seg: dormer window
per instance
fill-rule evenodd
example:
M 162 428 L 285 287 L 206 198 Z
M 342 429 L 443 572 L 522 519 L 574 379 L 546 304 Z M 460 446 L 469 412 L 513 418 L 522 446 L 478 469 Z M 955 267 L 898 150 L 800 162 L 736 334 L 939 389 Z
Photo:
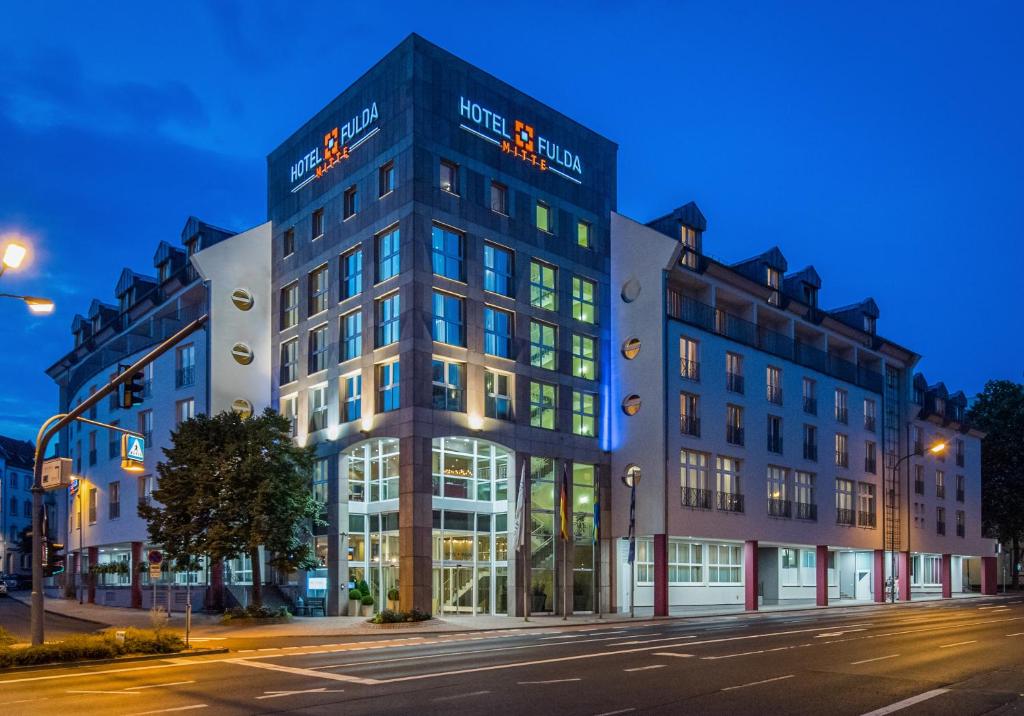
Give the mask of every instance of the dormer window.
M 776 269 L 770 266 L 766 266 L 766 285 L 773 290 L 767 301 L 773 305 L 779 305 L 779 290 L 781 283 L 781 273 Z
M 192 256 L 197 252 L 198 248 L 198 235 L 194 235 L 196 236 L 191 237 L 186 244 L 187 254 L 188 256 Z
M 681 225 L 681 242 L 685 248 L 680 260 L 681 264 L 691 269 L 696 269 L 698 264 L 698 255 L 699 251 L 698 244 L 698 235 L 696 230 L 686 225 Z
M 166 281 L 170 278 L 171 272 L 171 260 L 166 260 L 158 266 L 158 277 L 161 284 Z
M 865 314 L 863 322 L 863 327 L 864 331 L 870 334 L 874 335 L 876 331 L 876 318 L 872 316 Z
M 809 284 L 804 283 L 803 286 L 803 302 L 810 307 L 817 307 L 817 288 Z
M 941 415 L 945 415 L 945 400 L 936 396 L 935 401 L 935 413 Z
M 133 290 L 128 290 L 119 297 L 119 309 L 122 314 L 128 311 L 128 310 L 132 304 L 132 298 Z
M 81 346 L 83 341 L 83 331 L 79 330 L 74 333 L 75 341 L 75 347 L 77 348 Z
M 924 401 L 924 392 L 922 388 L 918 387 L 914 387 L 913 392 L 913 402 L 918 405 L 923 405 Z

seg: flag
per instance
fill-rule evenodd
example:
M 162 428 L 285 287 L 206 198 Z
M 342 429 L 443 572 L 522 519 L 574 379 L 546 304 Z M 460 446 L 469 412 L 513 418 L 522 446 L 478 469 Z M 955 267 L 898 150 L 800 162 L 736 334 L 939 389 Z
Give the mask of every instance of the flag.
M 568 481 L 568 472 L 567 463 L 563 463 L 563 472 L 560 493 L 561 538 L 565 541 L 569 541 L 571 537 L 570 522 L 569 488 Z
M 600 515 L 600 508 L 599 499 L 595 499 L 593 518 L 593 543 L 596 544 L 599 539 Z
M 523 547 L 525 543 L 525 537 L 526 531 L 523 524 L 525 519 L 526 464 L 524 460 L 522 467 L 520 480 L 517 492 L 517 497 L 515 511 L 513 518 L 512 528 L 509 541 L 514 551 Z
M 636 493 L 635 486 L 631 488 L 631 495 L 628 533 L 629 547 L 627 563 L 633 564 L 635 557 L 635 495 Z

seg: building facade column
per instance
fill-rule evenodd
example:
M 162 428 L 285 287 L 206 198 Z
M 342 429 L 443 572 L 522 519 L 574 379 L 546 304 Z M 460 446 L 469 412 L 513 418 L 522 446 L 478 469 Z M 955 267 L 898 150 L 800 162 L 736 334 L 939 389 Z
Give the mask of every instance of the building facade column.
M 655 534 L 653 538 L 654 560 L 654 616 L 668 616 L 669 593 L 668 584 L 668 542 L 666 534 Z
M 348 528 L 347 479 L 343 489 L 340 475 L 339 460 L 328 460 L 327 507 L 327 587 L 326 614 L 330 616 L 341 616 L 348 614 Z
M 743 559 L 744 563 L 744 578 L 745 610 L 750 611 L 756 611 L 758 607 L 758 540 L 747 540 L 744 545 Z
M 942 554 L 941 559 L 941 574 L 942 596 L 945 600 L 952 597 L 952 569 L 951 554 Z
M 818 545 L 816 548 L 816 605 L 820 607 L 827 607 L 829 602 L 828 568 L 829 552 L 827 545 Z
M 874 603 L 884 603 L 887 597 L 885 587 L 886 582 L 885 577 L 885 551 L 880 549 L 875 549 L 873 556 L 873 569 Z
M 131 543 L 131 607 L 135 609 L 142 609 L 142 595 L 141 574 L 140 567 L 142 563 L 142 557 L 143 543 L 140 541 L 135 541 Z
M 431 438 L 415 437 L 400 438 L 399 497 L 399 577 L 400 609 L 404 611 L 415 609 L 428 613 L 432 612 L 432 556 L 431 545 L 433 518 L 432 507 Z
M 981 593 L 984 595 L 997 595 L 997 560 L 995 556 L 983 556 L 981 559 Z
M 911 583 L 912 579 L 911 570 L 911 556 L 909 551 L 900 551 L 898 557 L 899 581 L 898 579 L 899 591 L 898 597 L 900 601 L 907 602 L 911 600 Z
M 93 569 L 94 565 L 98 564 L 98 557 L 99 551 L 97 546 L 89 546 L 88 551 L 89 573 L 88 582 L 87 601 L 91 604 L 95 604 L 96 582 L 96 575 Z

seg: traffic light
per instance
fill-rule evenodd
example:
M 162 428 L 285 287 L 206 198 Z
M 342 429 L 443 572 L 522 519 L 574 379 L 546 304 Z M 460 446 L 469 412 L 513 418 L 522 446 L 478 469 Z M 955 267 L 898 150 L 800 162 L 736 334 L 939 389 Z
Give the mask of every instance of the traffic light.
M 121 385 L 121 407 L 126 409 L 142 403 L 144 396 L 145 384 L 144 386 L 145 376 L 144 371 L 137 371 L 131 375 L 130 379 Z
M 43 564 L 44 572 L 44 576 L 48 577 L 60 574 L 65 571 L 65 562 L 66 558 L 64 552 L 65 545 L 62 543 L 55 542 L 48 538 L 45 540 L 46 556 L 46 560 Z

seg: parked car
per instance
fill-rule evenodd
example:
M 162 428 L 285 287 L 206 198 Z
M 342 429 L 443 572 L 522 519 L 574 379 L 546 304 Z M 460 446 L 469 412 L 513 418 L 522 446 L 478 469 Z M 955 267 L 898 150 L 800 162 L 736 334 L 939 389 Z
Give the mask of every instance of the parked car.
M 3 584 L 5 589 L 4 592 L 16 590 L 18 587 L 18 580 L 15 575 L 5 574 L 0 574 L 0 584 Z
M 0 580 L 0 596 L 7 596 L 8 589 L 6 581 Z

